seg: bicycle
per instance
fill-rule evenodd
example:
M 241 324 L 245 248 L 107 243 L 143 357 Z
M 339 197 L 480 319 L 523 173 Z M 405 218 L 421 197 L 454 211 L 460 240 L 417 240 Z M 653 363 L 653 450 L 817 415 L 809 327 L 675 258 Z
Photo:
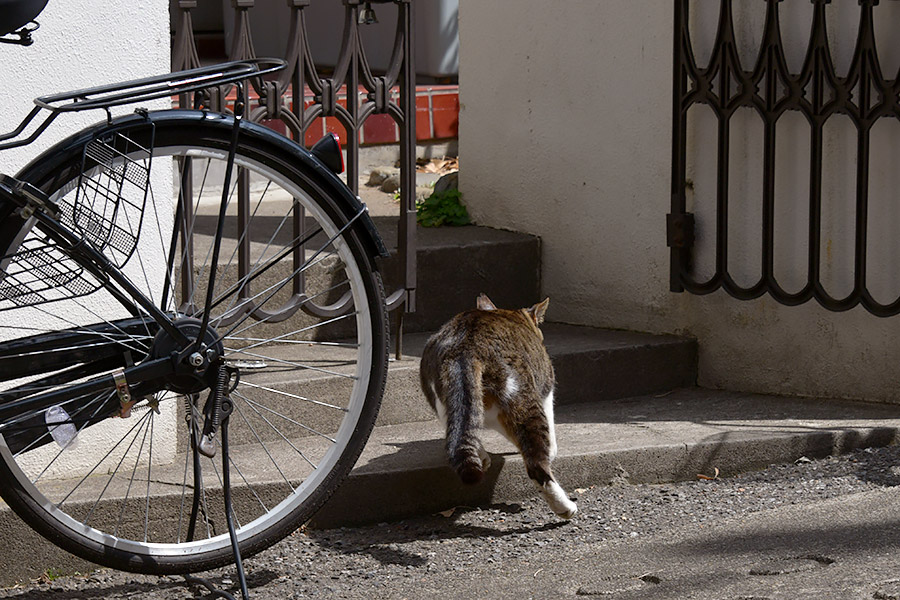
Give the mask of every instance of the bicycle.
M 364 206 L 337 175 L 343 169 L 339 145 L 328 137 L 308 151 L 281 135 L 245 120 L 244 82 L 284 67 L 283 60 L 255 59 L 43 97 L 15 131 L 0 137 L 0 149 L 29 144 L 57 117 L 74 111 L 103 110 L 105 119 L 49 148 L 14 176 L 0 178 L 0 495 L 31 528 L 71 553 L 109 568 L 152 574 L 189 573 L 220 566 L 270 547 L 310 519 L 350 471 L 372 430 L 384 388 L 387 363 L 387 321 L 383 285 L 374 259 L 387 253 Z M 236 97 L 233 116 L 205 110 L 144 110 L 113 118 L 111 109 L 214 87 L 234 86 Z M 31 22 L 47 1 L 16 0 L 23 10 L 0 14 L 0 32 L 30 44 Z M 221 497 L 229 492 L 228 471 L 242 484 L 233 492 L 234 527 L 239 553 L 232 548 Z M 230 452 L 221 471 L 216 461 L 230 448 L 221 423 L 231 421 Z

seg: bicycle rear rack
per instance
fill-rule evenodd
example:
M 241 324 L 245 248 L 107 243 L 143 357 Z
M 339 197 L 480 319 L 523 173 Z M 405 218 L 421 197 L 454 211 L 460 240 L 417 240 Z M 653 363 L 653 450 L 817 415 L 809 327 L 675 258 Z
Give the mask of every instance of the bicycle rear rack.
M 60 219 L 64 225 L 81 236 L 120 269 L 135 250 L 150 180 L 152 143 L 146 148 L 118 133 L 107 138 L 94 140 L 86 146 L 77 187 L 59 201 Z M 139 103 L 220 86 L 236 84 L 249 78 L 261 77 L 282 69 L 286 63 L 279 59 L 254 59 L 220 64 L 152 77 L 35 98 L 35 107 L 14 131 L 0 136 L 0 150 L 30 144 L 61 114 Z M 50 301 L 87 295 L 102 285 L 77 263 L 38 237 L 28 236 L 11 256 L 0 257 L 0 310 L 35 305 Z M 27 138 L 17 139 L 44 110 L 46 116 Z
M 260 78 L 283 69 L 287 63 L 280 59 L 261 58 L 225 63 L 140 79 L 43 96 L 34 100 L 35 106 L 14 131 L 0 135 L 0 150 L 28 145 L 38 138 L 60 114 L 90 110 L 107 110 L 113 107 L 150 101 L 198 91 L 212 87 L 227 85 L 253 78 Z M 49 112 L 27 138 L 18 139 L 43 111 Z

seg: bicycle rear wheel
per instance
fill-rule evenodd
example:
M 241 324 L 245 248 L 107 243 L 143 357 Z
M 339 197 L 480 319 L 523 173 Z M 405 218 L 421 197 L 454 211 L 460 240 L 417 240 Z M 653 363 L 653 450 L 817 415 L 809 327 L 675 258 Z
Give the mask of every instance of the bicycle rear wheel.
M 248 556 L 275 543 L 311 517 L 337 487 L 359 456 L 374 423 L 384 386 L 388 355 L 383 285 L 372 263 L 372 248 L 352 197 L 336 198 L 337 181 L 299 149 L 262 127 L 243 123 L 231 186 L 223 185 L 233 119 L 181 110 L 133 117 L 76 136 L 48 151 L 18 176 L 45 191 L 63 210 L 63 220 L 96 247 L 187 336 L 198 336 L 212 268 L 216 273 L 206 344 L 224 355 L 226 365 L 238 372 L 229 431 L 236 525 L 242 553 Z M 221 454 L 195 462 L 190 423 L 202 423 L 210 379 L 170 378 L 164 385 L 136 384 L 126 390 L 137 404 L 123 409 L 114 379 L 122 369 L 171 352 L 176 343 L 137 305 L 123 301 L 126 291 L 82 269 L 35 226 L 22 241 L 7 250 L 0 287 L 0 348 L 0 404 L 56 391 L 58 409 L 26 411 L 0 424 L 0 494 L 27 523 L 51 541 L 88 560 L 114 568 L 147 573 L 179 573 L 206 569 L 230 562 L 232 554 L 222 506 Z M 209 265 L 223 189 L 227 204 L 219 263 Z M 99 378 L 106 382 L 98 391 L 76 392 L 79 384 Z M 76 429 L 75 444 L 56 440 L 68 427 Z

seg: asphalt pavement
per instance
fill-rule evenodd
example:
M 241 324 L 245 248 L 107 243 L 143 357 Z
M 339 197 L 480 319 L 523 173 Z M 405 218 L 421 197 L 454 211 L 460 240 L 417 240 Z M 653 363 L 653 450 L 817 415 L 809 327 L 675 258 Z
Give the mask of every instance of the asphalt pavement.
M 579 500 L 580 514 L 570 522 L 559 520 L 537 499 L 479 507 L 456 507 L 438 514 L 356 528 L 301 530 L 257 557 L 246 560 L 251 598 L 261 600 L 291 598 L 563 598 L 763 600 L 895 599 L 900 595 L 900 446 L 889 446 L 783 465 L 725 478 L 710 474 L 680 483 L 634 485 L 614 482 L 569 491 Z M 0 598 L 56 600 L 97 598 L 124 599 L 214 598 L 205 588 L 191 587 L 177 577 L 146 577 L 101 570 L 85 575 L 62 577 L 47 576 L 19 587 L 0 590 Z M 205 574 L 212 582 L 238 597 L 233 567 Z

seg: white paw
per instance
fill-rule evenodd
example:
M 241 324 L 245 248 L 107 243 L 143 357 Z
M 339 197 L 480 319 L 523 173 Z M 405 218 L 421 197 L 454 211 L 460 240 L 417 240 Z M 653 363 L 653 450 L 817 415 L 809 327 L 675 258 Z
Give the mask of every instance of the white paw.
M 576 503 L 572 501 L 567 498 L 565 504 L 560 508 L 565 508 L 561 511 L 556 508 L 554 510 L 558 516 L 562 518 L 567 520 L 571 519 L 576 515 L 578 511 Z
M 553 512 L 562 518 L 567 519 L 571 519 L 577 512 L 577 507 L 576 503 L 569 499 L 564 490 L 554 481 L 550 481 L 541 488 L 542 494 Z

